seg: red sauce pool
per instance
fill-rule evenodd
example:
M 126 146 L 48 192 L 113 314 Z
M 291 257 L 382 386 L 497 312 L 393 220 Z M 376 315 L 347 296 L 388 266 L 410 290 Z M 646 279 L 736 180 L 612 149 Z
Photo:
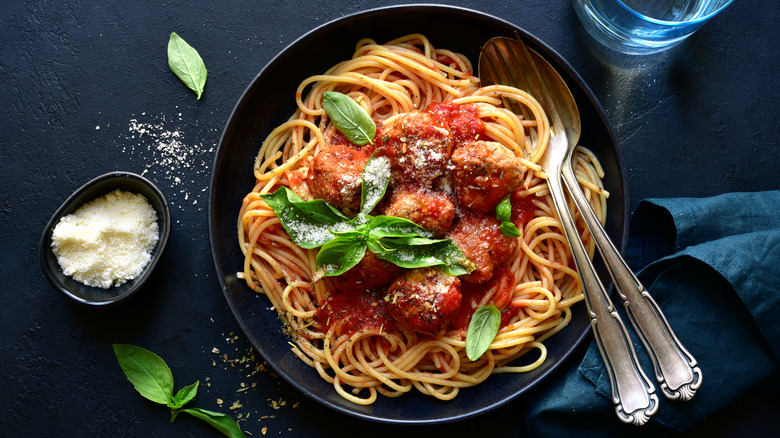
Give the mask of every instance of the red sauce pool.
M 331 296 L 326 303 L 320 307 L 315 317 L 319 323 L 329 328 L 334 325 L 338 324 L 337 335 L 346 334 L 350 335 L 365 329 L 372 329 L 388 331 L 394 328 L 393 322 L 387 314 L 385 301 L 381 296 L 365 292 L 358 292 L 344 291 Z
M 499 289 L 489 303 L 495 305 L 501 312 L 502 318 L 501 327 L 506 326 L 512 314 L 509 307 L 511 296 L 511 292 L 514 286 L 514 278 L 509 268 L 502 264 L 496 267 L 492 278 L 486 282 L 478 284 L 462 283 L 461 295 L 462 293 L 461 307 L 451 323 L 452 328 L 458 330 L 466 330 L 474 313 L 477 309 L 480 302 L 487 291 L 494 287 L 498 287 Z
M 478 109 L 476 105 L 469 104 L 463 105 L 448 102 L 431 104 L 426 110 L 437 118 L 444 126 L 449 128 L 453 138 L 455 148 L 460 144 L 469 143 L 477 140 L 485 131 L 485 124 L 478 116 Z
M 518 194 L 518 191 L 512 194 L 510 201 L 512 209 L 511 214 L 511 221 L 521 230 L 523 229 L 524 225 L 535 217 L 536 206 L 534 205 L 531 197 L 523 197 Z

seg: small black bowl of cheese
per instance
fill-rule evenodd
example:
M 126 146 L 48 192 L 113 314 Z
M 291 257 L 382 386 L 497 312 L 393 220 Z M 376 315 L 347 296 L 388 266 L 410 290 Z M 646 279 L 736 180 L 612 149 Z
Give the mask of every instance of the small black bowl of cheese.
M 123 301 L 139 290 L 151 274 L 163 251 L 170 233 L 170 210 L 163 194 L 151 181 L 134 173 L 118 171 L 99 176 L 86 183 L 65 201 L 48 222 L 41 236 L 39 251 L 42 268 L 53 285 L 74 301 L 88 306 L 109 306 Z

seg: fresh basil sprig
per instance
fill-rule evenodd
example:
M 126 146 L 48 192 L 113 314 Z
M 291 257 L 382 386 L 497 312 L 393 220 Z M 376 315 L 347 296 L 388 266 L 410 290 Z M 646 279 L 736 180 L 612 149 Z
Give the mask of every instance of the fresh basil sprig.
M 479 307 L 474 313 L 471 319 L 466 336 L 466 353 L 468 358 L 473 361 L 479 359 L 489 348 L 496 336 L 500 327 L 501 319 L 500 311 L 493 305 Z
M 198 101 L 200 99 L 204 89 L 207 76 L 207 70 L 203 61 L 198 52 L 177 34 L 173 31 L 170 36 L 167 49 L 168 63 L 170 68 L 185 85 L 196 93 Z
M 379 258 L 405 268 L 436 266 L 453 276 L 468 274 L 474 269 L 474 265 L 451 239 L 433 239 L 433 233 L 407 219 L 389 216 L 372 216 L 368 214 L 383 197 L 390 179 L 390 164 L 386 157 L 372 156 L 364 167 L 361 212 L 351 220 L 322 200 L 304 201 L 284 185 L 271 194 L 260 195 L 262 199 L 274 210 L 294 243 L 305 248 L 321 247 L 316 259 L 318 274 L 324 276 L 336 276 L 342 274 L 359 263 L 368 249 Z
M 113 344 L 113 348 L 119 364 L 127 378 L 141 395 L 151 401 L 168 406 L 172 411 L 171 424 L 179 413 L 183 412 L 202 419 L 228 437 L 233 438 L 246 438 L 237 423 L 227 415 L 198 408 L 182 408 L 196 396 L 199 383 L 198 381 L 181 389 L 174 395 L 173 393 L 174 383 L 171 371 L 163 359 L 154 353 L 141 347 L 127 344 Z
M 316 258 L 316 263 L 318 270 L 324 269 L 323 275 L 327 276 L 337 276 L 342 274 L 359 263 L 364 256 L 367 249 L 366 243 L 361 237 L 361 233 L 339 235 L 322 246 Z
M 361 146 L 369 143 L 373 145 L 373 139 L 376 133 L 376 124 L 361 106 L 348 96 L 338 92 L 328 91 L 323 93 L 323 100 L 322 104 L 323 108 L 335 125 L 337 129 L 345 135 L 353 144 Z
M 511 221 L 511 194 L 505 197 L 496 207 L 496 216 L 499 221 L 501 221 L 500 230 L 505 236 L 514 238 L 519 237 L 522 235 L 518 228 Z

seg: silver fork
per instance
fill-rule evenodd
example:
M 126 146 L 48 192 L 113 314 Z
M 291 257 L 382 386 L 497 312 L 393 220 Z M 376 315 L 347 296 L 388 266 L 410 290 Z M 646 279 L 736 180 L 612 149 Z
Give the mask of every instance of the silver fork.
M 696 361 L 676 336 L 662 311 L 650 294 L 630 269 L 609 238 L 584 195 L 574 173 L 572 154 L 568 154 L 566 162 L 562 168 L 563 179 L 593 238 L 619 294 L 630 319 L 652 361 L 656 377 L 662 392 L 669 399 L 683 401 L 691 400 L 702 383 L 702 373 Z
M 548 186 L 571 250 L 582 283 L 584 296 L 596 342 L 606 367 L 612 385 L 612 399 L 618 417 L 624 422 L 639 425 L 645 424 L 658 408 L 658 400 L 653 384 L 642 370 L 624 324 L 615 309 L 589 258 L 567 204 L 561 181 L 561 173 L 563 165 L 576 146 L 580 133 L 580 119 L 574 100 L 564 82 L 546 62 L 535 62 L 532 56 L 537 60 L 543 60 L 539 55 L 528 50 L 519 38 L 515 40 L 500 37 L 492 39 L 483 47 L 479 62 L 479 75 L 483 85 L 496 84 L 510 85 L 525 90 L 540 100 L 551 121 L 551 134 L 547 148 L 540 164 L 547 176 Z

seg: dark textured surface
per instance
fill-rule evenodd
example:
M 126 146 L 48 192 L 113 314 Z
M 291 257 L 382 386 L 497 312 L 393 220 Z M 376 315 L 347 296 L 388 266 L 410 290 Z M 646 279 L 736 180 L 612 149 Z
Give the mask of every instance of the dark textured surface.
M 211 2 L 205 1 L 134 2 L 10 1 L 0 2 L 0 164 L 4 172 L 0 181 L 0 283 L 4 288 L 0 317 L 0 436 L 215 436 L 211 429 L 197 420 L 181 416 L 172 426 L 166 409 L 140 398 L 124 378 L 111 350 L 112 342 L 134 343 L 153 350 L 169 362 L 178 388 L 200 379 L 203 385 L 194 406 L 240 415 L 242 427 L 254 436 L 279 436 L 342 436 L 346 427 L 379 436 L 480 433 L 489 424 L 494 436 L 522 436 L 522 427 L 511 420 L 539 392 L 470 421 L 416 429 L 369 423 L 336 413 L 306 398 L 268 369 L 259 371 L 235 361 L 249 354 L 249 346 L 229 310 L 214 273 L 208 239 L 207 210 L 212 161 L 224 124 L 249 81 L 283 48 L 313 28 L 343 15 L 376 6 L 404 2 L 368 1 Z M 777 167 L 780 112 L 777 108 L 780 56 L 776 43 L 780 5 L 772 0 L 737 2 L 682 45 L 663 54 L 638 58 L 606 55 L 590 43 L 567 0 L 519 2 L 457 1 L 448 3 L 480 10 L 521 26 L 558 51 L 584 78 L 605 108 L 619 140 L 628 172 L 631 207 L 644 197 L 701 196 L 740 190 L 778 189 L 780 183 Z M 67 197 L 89 179 L 114 169 L 140 173 L 158 184 L 171 205 L 172 227 L 169 243 L 150 281 L 137 296 L 113 309 L 89 309 L 70 302 L 45 279 L 37 259 L 38 239 L 48 219 Z M 746 429 L 759 433 L 779 404 L 760 389 L 697 428 L 696 435 L 737 436 Z M 204 95 L 199 102 L 167 68 L 165 46 L 172 30 L 199 50 L 210 72 Z M 243 406 L 229 411 L 235 401 Z

